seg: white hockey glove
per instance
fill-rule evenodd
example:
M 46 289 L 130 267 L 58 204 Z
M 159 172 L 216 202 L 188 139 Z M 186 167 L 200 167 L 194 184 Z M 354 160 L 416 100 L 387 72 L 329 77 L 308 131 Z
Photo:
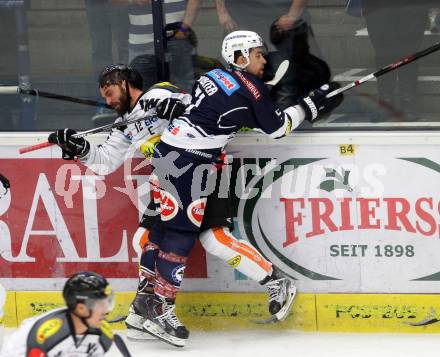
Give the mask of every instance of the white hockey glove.
M 175 118 L 180 116 L 186 111 L 186 106 L 180 99 L 169 97 L 159 101 L 156 107 L 157 116 L 161 119 L 166 119 L 170 121 Z
M 302 97 L 298 98 L 299 104 L 304 110 L 306 115 L 304 119 L 312 122 L 321 114 L 330 112 L 338 106 L 340 105 L 343 100 L 343 93 L 330 98 L 326 98 L 326 95 L 335 90 L 341 87 L 339 83 L 335 82 L 331 82 L 328 84 L 322 85 L 321 87 L 310 92 L 307 97 Z
M 66 128 L 64 129 L 60 129 L 50 134 L 48 138 L 48 142 L 58 145 L 62 150 L 62 158 L 65 160 L 72 160 L 76 157 L 80 158 L 84 156 L 88 153 L 90 149 L 90 145 L 88 141 L 83 138 L 77 138 L 72 135 L 77 133 L 75 130 Z

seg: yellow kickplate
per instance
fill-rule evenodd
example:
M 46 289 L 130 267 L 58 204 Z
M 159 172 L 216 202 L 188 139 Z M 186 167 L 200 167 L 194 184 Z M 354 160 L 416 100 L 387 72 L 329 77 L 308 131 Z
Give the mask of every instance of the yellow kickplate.
M 19 325 L 23 320 L 27 318 L 45 313 L 53 309 L 63 307 L 64 303 L 61 292 L 25 292 L 21 291 L 16 293 L 17 322 Z
M 433 294 L 298 294 L 291 312 L 285 322 L 263 325 L 252 322 L 270 318 L 267 303 L 267 293 L 233 293 L 183 292 L 178 295 L 176 313 L 189 330 L 217 330 L 234 331 L 240 329 L 293 329 L 303 331 L 346 332 L 397 332 L 420 333 L 440 333 L 440 296 Z M 65 306 L 60 292 L 8 292 L 5 310 L 5 326 L 14 327 L 26 318 L 46 312 L 52 309 Z M 110 320 L 126 316 L 131 302 L 134 296 L 133 292 L 116 292 L 115 308 L 108 318 Z M 125 328 L 124 322 L 111 324 L 114 329 Z M 435 321 L 423 326 L 411 326 L 424 321 Z
M 177 300 L 177 314 L 184 324 L 191 330 L 223 330 L 250 329 L 293 329 L 305 331 L 316 331 L 315 303 L 314 294 L 298 294 L 294 303 L 293 309 L 286 320 L 281 323 L 261 325 L 252 321 L 264 320 L 270 317 L 268 310 L 267 294 L 263 293 L 179 293 Z
M 17 319 L 16 312 L 17 314 L 16 301 L 16 293 L 14 292 L 7 292 L 6 297 L 6 301 L 4 309 L 4 319 L 3 319 L 5 328 L 6 327 L 16 327 L 17 325 Z
M 17 323 L 19 324 L 26 318 L 44 313 L 55 308 L 65 307 L 61 292 L 16 292 L 16 304 L 17 310 L 16 314 L 17 318 Z M 109 320 L 119 317 L 127 316 L 128 308 L 135 295 L 133 292 L 123 292 L 115 294 L 115 307 L 111 314 L 108 317 Z M 123 322 L 112 324 L 112 327 L 118 329 L 126 327 Z
M 318 331 L 337 332 L 383 332 L 406 333 L 431 333 L 440 332 L 440 322 L 430 324 L 423 326 L 411 326 L 414 324 L 434 319 L 440 320 L 440 296 L 433 294 L 316 294 L 317 322 Z

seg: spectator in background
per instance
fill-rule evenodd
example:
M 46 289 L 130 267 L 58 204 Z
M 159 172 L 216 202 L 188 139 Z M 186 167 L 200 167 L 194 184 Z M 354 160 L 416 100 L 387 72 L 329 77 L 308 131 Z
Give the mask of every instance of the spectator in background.
M 429 22 L 428 29 L 433 33 L 439 33 L 440 31 L 440 8 L 432 8 L 430 11 L 429 18 Z
M 179 87 L 189 92 L 191 91 L 194 80 L 194 72 L 195 36 L 192 30 L 192 26 L 196 16 L 200 0 L 164 0 L 164 5 L 163 9 L 165 16 L 166 31 L 169 35 L 167 39 L 167 60 L 169 67 L 170 81 Z M 143 79 L 144 89 L 148 89 L 152 85 L 158 81 L 156 70 L 156 61 L 154 53 L 154 42 L 152 9 L 151 0 L 116 0 L 119 2 L 129 2 L 133 3 L 129 7 L 129 34 L 128 41 L 130 66 L 139 72 Z
M 128 46 L 127 42 L 128 36 L 128 8 L 126 4 L 118 3 L 108 0 L 85 0 L 86 13 L 89 26 L 92 50 L 92 60 L 94 75 L 94 81 L 95 83 L 102 68 L 109 63 L 127 63 L 128 59 Z M 100 107 L 92 119 L 96 120 L 116 117 L 113 111 Z M 115 41 L 115 46 L 118 56 L 117 60 L 113 58 L 113 37 Z M 98 97 L 100 93 L 95 93 Z
M 421 46 L 428 19 L 429 1 L 423 0 L 414 1 L 406 0 L 363 0 L 362 8 L 371 42 L 375 51 L 376 68 L 381 68 L 399 59 L 418 51 Z M 391 112 L 402 113 L 397 119 L 412 121 L 418 119 L 417 96 L 417 85 L 419 60 L 408 65 L 378 78 L 378 97 L 383 110 L 378 111 L 373 117 L 372 121 L 382 121 L 388 119 Z
M 312 90 L 330 81 L 330 69 L 326 62 L 314 55 L 310 53 L 309 42 L 308 40 L 311 35 L 311 30 L 307 23 L 301 19 L 296 21 L 294 27 L 280 31 L 280 27 L 276 27 L 279 19 L 272 24 L 270 37 L 272 43 L 278 50 L 267 55 L 268 64 L 267 73 L 275 72 L 281 62 L 287 59 L 290 64 L 288 70 L 278 84 L 271 88 L 271 97 L 277 104 L 282 109 L 298 104 L 298 98 L 305 96 Z
M 316 42 L 310 24 L 310 15 L 306 8 L 308 0 L 280 0 L 276 1 L 262 0 L 242 0 L 238 2 L 228 1 L 228 9 L 224 0 L 216 0 L 216 4 L 219 21 L 227 32 L 237 28 L 255 31 L 269 35 L 270 42 L 266 41 L 267 45 L 273 44 L 275 51 L 268 53 L 266 58 L 268 62 L 265 69 L 265 81 L 270 80 L 279 65 L 283 60 L 287 59 L 291 62 L 288 71 L 279 83 L 271 89 L 271 97 L 282 110 L 297 103 L 296 98 L 306 95 L 309 91 L 326 83 L 330 80 L 330 70 L 326 63 L 320 59 L 322 55 Z M 238 24 L 233 20 L 232 16 L 238 19 Z M 246 7 L 250 11 L 245 11 Z
M 230 0 L 215 0 L 219 22 L 224 28 L 227 33 L 233 30 L 248 30 L 255 31 L 261 34 L 266 43 L 269 43 L 269 30 L 274 19 L 278 19 L 276 25 L 279 31 L 287 31 L 293 28 L 296 21 L 302 18 L 310 25 L 310 15 L 306 8 L 307 0 L 242 0 L 238 1 Z M 312 45 L 312 52 L 315 51 L 314 45 Z M 315 54 L 320 56 L 319 52 Z
M 233 19 L 228 10 L 225 4 L 225 0 L 216 0 L 215 3 L 216 3 L 216 7 L 218 19 L 220 24 L 223 28 L 225 33 L 225 35 L 239 28 L 237 24 Z

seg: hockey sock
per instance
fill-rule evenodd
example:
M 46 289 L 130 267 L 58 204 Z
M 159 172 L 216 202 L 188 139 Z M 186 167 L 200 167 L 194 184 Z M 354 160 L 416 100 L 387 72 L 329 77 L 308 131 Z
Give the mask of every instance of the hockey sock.
M 238 240 L 231 234 L 227 228 L 221 227 L 205 230 L 200 234 L 199 239 L 201 243 L 207 252 L 218 257 L 233 267 L 253 280 L 260 282 L 268 276 L 272 274 L 272 263 L 265 259 L 260 252 L 252 246 L 249 242 L 242 240 Z

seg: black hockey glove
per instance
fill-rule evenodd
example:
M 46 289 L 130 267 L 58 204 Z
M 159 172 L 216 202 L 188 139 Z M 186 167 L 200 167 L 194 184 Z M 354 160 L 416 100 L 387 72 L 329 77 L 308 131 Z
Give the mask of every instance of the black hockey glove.
M 49 135 L 48 140 L 51 143 L 58 145 L 62 150 L 62 158 L 65 160 L 72 160 L 76 157 L 83 157 L 88 153 L 90 149 L 90 145 L 88 141 L 83 138 L 79 138 L 72 136 L 77 133 L 75 130 L 66 128 L 65 129 L 61 129 L 54 132 Z
M 331 82 L 328 84 L 322 85 L 321 87 L 310 92 L 307 97 L 302 97 L 298 98 L 298 102 L 304 110 L 306 114 L 305 119 L 312 122 L 321 114 L 330 112 L 338 106 L 340 105 L 343 100 L 343 93 L 339 94 L 330 98 L 326 98 L 326 95 L 335 90 L 341 87 L 339 83 L 335 82 Z
M 161 119 L 166 119 L 170 121 L 175 118 L 179 117 L 184 113 L 186 109 L 186 105 L 179 99 L 169 97 L 171 98 L 166 98 L 159 101 L 156 107 L 157 116 Z

